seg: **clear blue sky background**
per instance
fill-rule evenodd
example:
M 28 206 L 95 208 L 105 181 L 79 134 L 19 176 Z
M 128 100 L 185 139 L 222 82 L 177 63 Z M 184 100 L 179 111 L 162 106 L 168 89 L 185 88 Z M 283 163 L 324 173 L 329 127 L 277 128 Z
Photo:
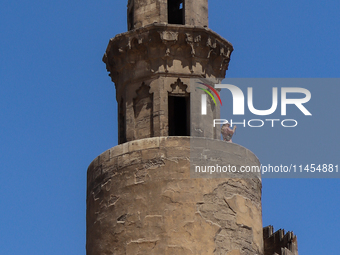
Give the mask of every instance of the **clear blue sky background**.
M 89 164 L 99 154 L 117 144 L 117 113 L 114 84 L 110 80 L 101 59 L 110 38 L 127 30 L 126 19 L 126 1 L 46 1 L 2 0 L 0 6 L 0 110 L 0 164 L 0 254 L 7 255 L 25 254 L 36 255 L 85 254 L 85 228 L 86 171 Z M 314 78 L 339 77 L 340 57 L 340 2 L 336 0 L 298 0 L 274 1 L 270 0 L 250 1 L 215 0 L 209 2 L 210 27 L 231 42 L 235 48 L 227 75 L 231 77 L 303 77 Z M 275 229 L 284 228 L 297 234 L 300 254 L 314 255 L 318 254 L 339 255 L 338 242 L 340 225 L 339 214 L 340 179 L 263 179 L 263 225 L 273 224 Z M 314 108 L 327 104 L 331 113 L 326 122 L 317 123 L 309 128 L 318 129 L 317 135 L 323 137 L 320 142 L 301 147 L 305 154 L 310 152 L 310 160 L 316 157 L 326 161 L 339 159 L 339 135 L 337 129 L 331 129 L 325 137 L 322 128 L 330 125 L 339 126 L 339 105 L 333 93 L 332 100 L 325 95 L 314 101 Z M 302 141 L 278 135 L 268 149 L 282 156 L 292 146 L 301 146 Z M 259 152 L 262 157 L 261 141 L 257 139 L 245 145 L 257 153 L 255 145 L 261 148 Z M 287 146 L 277 146 L 283 142 Z M 339 88 L 333 92 L 339 94 Z

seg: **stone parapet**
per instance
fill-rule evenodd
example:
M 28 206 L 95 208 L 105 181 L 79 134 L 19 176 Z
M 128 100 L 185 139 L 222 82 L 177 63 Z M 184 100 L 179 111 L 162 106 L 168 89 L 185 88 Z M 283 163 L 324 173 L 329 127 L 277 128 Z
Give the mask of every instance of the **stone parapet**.
M 288 231 L 286 234 L 284 229 L 280 229 L 274 233 L 274 229 L 273 226 L 268 226 L 263 229 L 264 249 L 264 255 L 298 255 L 297 238 L 294 234 L 295 233 Z

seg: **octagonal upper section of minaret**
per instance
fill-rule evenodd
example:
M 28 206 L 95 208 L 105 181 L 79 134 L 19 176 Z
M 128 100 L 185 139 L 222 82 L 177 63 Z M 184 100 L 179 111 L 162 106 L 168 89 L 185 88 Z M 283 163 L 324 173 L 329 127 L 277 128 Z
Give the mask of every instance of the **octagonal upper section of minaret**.
M 129 0 L 128 5 L 127 15 L 128 21 L 128 30 L 132 30 L 136 28 L 140 28 L 153 23 L 173 24 L 197 26 L 208 27 L 208 0 Z

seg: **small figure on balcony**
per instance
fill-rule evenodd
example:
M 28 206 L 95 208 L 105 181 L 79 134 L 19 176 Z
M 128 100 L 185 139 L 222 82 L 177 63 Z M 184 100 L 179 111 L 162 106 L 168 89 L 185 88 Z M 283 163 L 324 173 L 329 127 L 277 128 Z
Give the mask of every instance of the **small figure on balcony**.
M 235 132 L 236 128 L 236 126 L 234 126 L 232 130 L 230 127 L 230 123 L 228 122 L 224 124 L 223 124 L 221 128 L 221 133 L 223 137 L 223 140 L 228 142 L 232 143 L 232 137 Z

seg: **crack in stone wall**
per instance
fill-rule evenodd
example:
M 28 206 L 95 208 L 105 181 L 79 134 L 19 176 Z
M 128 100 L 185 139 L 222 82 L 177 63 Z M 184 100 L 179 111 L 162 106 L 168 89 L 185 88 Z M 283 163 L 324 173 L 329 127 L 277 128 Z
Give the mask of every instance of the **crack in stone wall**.
M 239 250 L 239 254 L 261 254 L 261 234 L 262 222 L 259 217 L 261 216 L 261 205 L 249 199 L 249 194 L 255 194 L 255 192 L 261 184 L 258 180 L 249 179 L 239 180 L 231 179 L 226 182 L 218 185 L 218 187 L 211 193 L 203 195 L 204 201 L 197 204 L 197 209 L 205 220 L 212 222 L 219 226 L 219 229 L 215 236 L 215 241 L 216 247 L 214 254 L 219 255 L 232 254 Z M 255 200 L 259 201 L 260 197 Z

